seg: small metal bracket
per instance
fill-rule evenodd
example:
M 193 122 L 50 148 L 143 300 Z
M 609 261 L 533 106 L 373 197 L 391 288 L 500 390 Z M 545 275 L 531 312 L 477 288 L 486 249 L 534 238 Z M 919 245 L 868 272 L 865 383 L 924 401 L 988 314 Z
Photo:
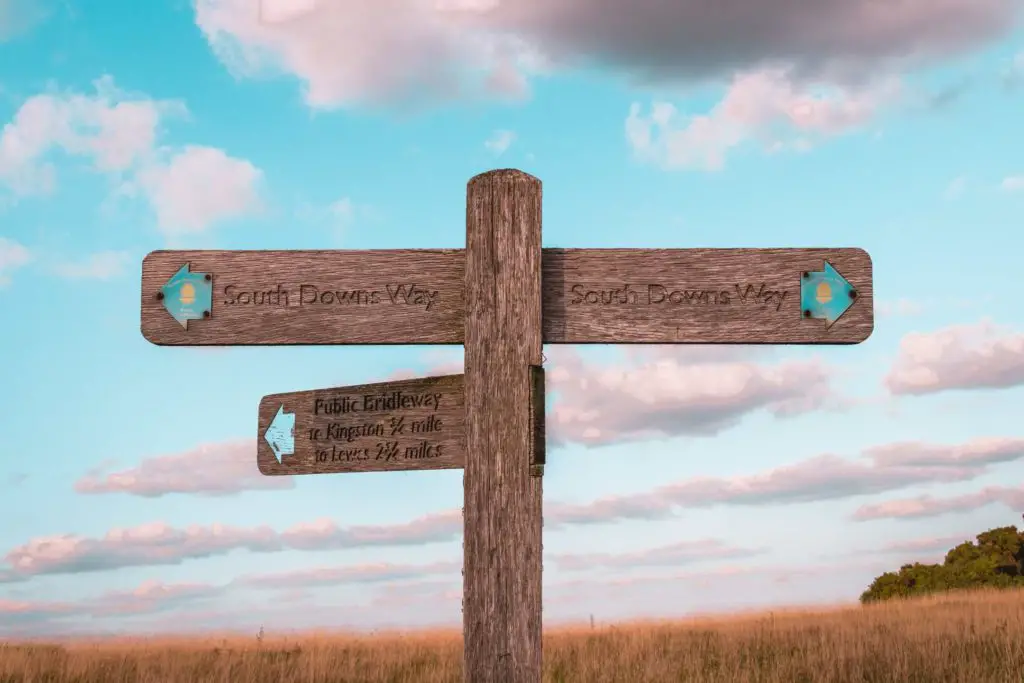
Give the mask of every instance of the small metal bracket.
M 542 477 L 546 460 L 545 398 L 545 375 L 543 366 L 530 365 L 530 402 L 531 406 L 530 417 L 531 456 L 530 461 L 530 475 L 534 477 Z

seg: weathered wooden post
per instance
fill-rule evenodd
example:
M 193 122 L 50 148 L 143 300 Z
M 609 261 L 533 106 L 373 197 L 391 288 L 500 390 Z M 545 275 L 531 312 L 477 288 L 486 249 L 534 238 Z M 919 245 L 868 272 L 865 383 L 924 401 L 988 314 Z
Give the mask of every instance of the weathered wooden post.
M 861 249 L 541 249 L 541 181 L 519 170 L 504 169 L 477 175 L 467 186 L 467 241 L 465 250 L 269 251 L 155 251 L 142 262 L 142 335 L 159 345 L 403 344 L 465 344 L 465 374 L 269 395 L 259 403 L 257 463 L 264 475 L 285 475 L 464 468 L 464 654 L 466 683 L 540 683 L 542 655 L 542 478 L 545 459 L 542 343 L 739 344 L 858 344 L 873 330 L 872 266 L 869 255 Z
M 541 680 L 542 642 L 542 447 L 536 438 L 535 407 L 544 395 L 534 389 L 542 363 L 542 318 L 541 243 L 542 193 L 540 180 L 516 170 L 497 170 L 477 176 L 468 183 L 465 282 L 466 313 L 464 346 L 465 350 L 466 456 L 464 475 L 464 548 L 463 609 L 466 680 L 475 683 L 535 683 Z

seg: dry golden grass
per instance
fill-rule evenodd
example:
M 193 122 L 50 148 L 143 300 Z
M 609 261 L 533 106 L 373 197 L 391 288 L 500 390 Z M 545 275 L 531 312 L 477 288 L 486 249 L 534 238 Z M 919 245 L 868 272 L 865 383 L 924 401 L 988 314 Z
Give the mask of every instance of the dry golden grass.
M 1024 682 L 1024 591 L 971 593 L 876 606 L 696 619 L 667 623 L 638 623 L 611 627 L 560 629 L 545 635 L 545 682 L 626 683 L 658 682 L 743 683 L 1020 683 Z M 115 640 L 48 645 L 0 644 L 0 683 L 400 683 L 461 683 L 461 640 L 456 632 L 433 633 L 350 636 L 310 635 L 285 639 L 196 638 L 192 639 Z

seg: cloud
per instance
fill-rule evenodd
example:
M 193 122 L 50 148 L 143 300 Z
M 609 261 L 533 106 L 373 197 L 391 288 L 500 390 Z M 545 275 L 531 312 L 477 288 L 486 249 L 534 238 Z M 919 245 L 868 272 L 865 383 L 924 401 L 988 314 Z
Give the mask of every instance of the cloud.
M 992 438 L 971 441 L 957 445 L 940 445 L 917 442 L 894 443 L 867 449 L 859 459 L 849 459 L 829 454 L 821 455 L 754 475 L 731 477 L 697 477 L 666 484 L 641 493 L 611 496 L 580 504 L 551 503 L 545 506 L 545 523 L 554 526 L 561 523 L 596 524 L 625 519 L 663 519 L 674 515 L 676 509 L 809 503 L 883 493 L 925 483 L 945 483 L 971 480 L 986 473 L 991 465 L 1024 460 L 1024 439 Z
M 694 541 L 687 541 L 631 553 L 601 553 L 556 555 L 551 558 L 561 570 L 583 570 L 597 568 L 649 567 L 652 566 L 677 566 L 704 561 L 726 559 L 747 558 L 765 552 L 765 549 L 752 549 L 733 546 L 717 539 L 702 539 Z
M 26 247 L 17 242 L 7 238 L 0 237 L 0 289 L 11 282 L 11 277 L 10 273 L 20 268 L 29 263 L 32 259 L 32 254 Z
M 202 232 L 218 222 L 258 210 L 258 186 L 263 173 L 247 160 L 233 158 L 220 149 L 191 145 L 181 149 L 156 147 L 164 119 L 187 116 L 189 110 L 178 100 L 155 100 L 118 89 L 109 75 L 94 81 L 95 94 L 53 91 L 31 97 L 25 101 L 0 134 L 0 183 L 16 195 L 47 194 L 55 189 L 56 172 L 52 157 L 55 152 L 86 160 L 92 170 L 113 175 L 120 181 L 114 198 L 141 196 L 154 209 L 160 230 L 171 236 Z
M 553 529 L 570 525 L 610 523 L 619 520 L 663 519 L 683 508 L 705 508 L 719 505 L 746 506 L 806 503 L 882 493 L 924 483 L 944 483 L 971 480 L 986 473 L 990 465 L 1024 460 L 1024 439 L 989 438 L 951 446 L 912 442 L 889 444 L 868 449 L 857 460 L 823 455 L 751 476 L 729 477 L 699 477 L 668 483 L 645 492 L 601 498 L 587 503 L 545 503 L 545 528 Z M 112 531 L 96 539 L 72 534 L 36 538 L 9 550 L 6 556 L 7 568 L 0 567 L 0 583 L 23 580 L 35 575 L 83 573 L 135 566 L 176 565 L 187 560 L 212 557 L 239 550 L 259 552 L 338 550 L 384 546 L 410 546 L 459 540 L 462 530 L 462 514 L 458 508 L 422 516 L 400 524 L 343 527 L 329 518 L 298 524 L 280 532 L 266 526 L 237 527 L 215 524 L 175 528 L 161 521 Z M 715 548 L 692 546 L 690 552 L 710 552 Z M 685 554 L 687 548 L 681 545 L 672 551 Z
M 1024 383 L 1024 334 L 1015 333 L 986 321 L 977 324 L 951 326 L 933 332 L 908 334 L 902 339 L 897 357 L 884 381 L 887 388 L 893 395 L 922 395 L 951 390 L 994 389 L 1014 387 Z
M 151 580 L 142 583 L 133 590 L 107 592 L 95 598 L 81 601 L 22 601 L 0 600 L 0 616 L 6 626 L 23 627 L 34 623 L 58 621 L 78 617 L 98 618 L 121 617 L 164 612 L 220 594 L 224 588 L 207 584 L 168 584 Z
M 1003 72 L 1002 80 L 1005 87 L 1009 89 L 1016 88 L 1020 83 L 1024 74 L 1024 51 L 1015 54 Z
M 131 259 L 131 255 L 124 251 L 102 251 L 90 255 L 80 262 L 65 261 L 59 262 L 53 266 L 53 270 L 58 276 L 69 279 L 84 279 L 107 280 L 115 278 L 123 274 Z
M 165 163 L 155 163 L 142 169 L 138 175 L 138 186 L 155 211 L 159 228 L 164 234 L 172 236 L 202 233 L 216 223 L 258 212 L 261 207 L 259 196 L 259 185 L 263 176 L 262 171 L 246 160 L 231 157 L 219 149 L 201 146 L 187 146 Z
M 706 114 L 682 116 L 673 104 L 665 102 L 654 102 L 649 114 L 643 114 L 640 103 L 633 103 L 625 123 L 626 137 L 637 159 L 670 169 L 721 170 L 729 152 L 753 141 L 769 152 L 788 150 L 805 151 L 822 139 L 843 134 L 862 127 L 872 121 L 881 106 L 895 100 L 901 89 L 893 79 L 852 86 L 829 86 L 821 84 L 795 82 L 790 74 L 778 68 L 737 74 L 723 98 Z
M 1015 192 L 1024 190 L 1024 175 L 1014 175 L 1012 176 L 1008 176 L 1003 179 L 1000 186 L 1003 190 L 1010 192 Z
M 95 170 L 106 172 L 123 172 L 135 166 L 150 153 L 155 143 L 161 118 L 168 116 L 188 114 L 182 102 L 170 100 L 159 101 L 122 91 L 116 87 L 111 77 L 104 76 L 93 83 L 95 95 L 87 95 L 71 92 L 50 92 L 34 96 L 24 102 L 0 134 L 0 183 L 4 183 L 16 194 L 48 193 L 54 189 L 56 173 L 49 159 L 53 151 L 87 159 Z
M 410 98 L 447 99 L 476 93 L 516 100 L 526 92 L 525 73 L 535 70 L 533 51 L 510 33 L 479 30 L 468 24 L 485 16 L 471 6 L 482 3 L 433 3 L 416 0 L 353 0 L 309 3 L 303 12 L 292 12 L 286 21 L 261 21 L 258 0 L 197 0 L 196 22 L 218 57 L 236 75 L 254 77 L 277 72 L 292 73 L 305 83 L 305 99 L 311 107 L 332 107 L 361 102 L 379 102 Z
M 86 494 L 122 493 L 150 498 L 177 493 L 217 496 L 229 495 L 252 490 L 274 490 L 295 488 L 292 477 L 266 477 L 259 472 L 255 459 L 256 445 L 252 438 L 201 445 L 184 453 L 155 456 L 142 460 L 137 466 L 115 472 L 92 471 L 75 483 L 75 491 Z
M 548 444 L 553 447 L 570 443 L 597 446 L 643 440 L 684 436 L 712 436 L 738 424 L 745 417 L 764 410 L 781 419 L 832 406 L 837 398 L 831 388 L 832 369 L 816 360 L 765 363 L 762 358 L 771 352 L 747 347 L 712 345 L 631 347 L 626 349 L 623 363 L 591 362 L 569 347 L 550 347 L 545 350 L 546 387 L 554 402 L 546 416 Z M 428 369 L 407 368 L 396 370 L 381 381 L 387 381 L 464 372 L 462 358 L 436 357 Z
M 612 2 L 601 0 L 434 0 L 375 0 L 303 1 L 303 9 L 280 21 L 261 21 L 258 0 L 197 0 L 195 20 L 217 56 L 236 74 L 253 77 L 273 72 L 292 74 L 304 83 L 307 103 L 318 108 L 407 97 L 442 99 L 487 95 L 522 97 L 530 77 L 539 73 L 598 65 L 623 73 L 639 84 L 697 82 L 765 68 L 789 68 L 800 78 L 853 81 L 883 71 L 933 62 L 971 50 L 1011 32 L 1019 12 L 1017 0 L 904 0 L 897 11 L 876 0 L 825 0 L 809 4 L 782 0 L 736 3 L 725 13 L 701 0 Z
M 897 554 L 905 557 L 926 555 L 933 556 L 938 554 L 943 557 L 952 548 L 966 541 L 973 541 L 974 539 L 966 535 L 950 535 L 952 536 L 922 538 L 891 542 L 886 544 L 874 552 L 882 554 Z
M 967 176 L 961 175 L 951 180 L 944 191 L 943 195 L 946 200 L 954 200 L 960 198 L 965 192 L 967 185 Z
M 0 567 L 0 582 L 13 582 L 40 575 L 77 574 L 140 566 L 176 565 L 188 560 L 222 555 L 238 550 L 253 552 L 278 552 L 286 549 L 301 550 L 324 550 L 416 545 L 457 539 L 462 529 L 461 513 L 458 509 L 423 516 L 406 523 L 381 526 L 370 525 L 343 527 L 328 519 L 299 524 L 279 532 L 267 526 L 239 527 L 216 524 L 175 528 L 163 522 L 156 522 L 110 531 L 99 539 L 68 534 L 33 539 L 8 551 L 5 558 L 9 568 Z
M 42 21 L 46 19 L 50 12 L 49 2 L 42 0 L 0 0 L 0 42 L 5 42 L 32 29 Z
M 586 363 L 580 355 L 569 349 L 551 350 L 552 364 L 545 377 L 556 399 L 547 419 L 549 444 L 578 443 L 594 446 L 631 441 L 687 435 L 711 436 L 739 423 L 745 416 L 762 410 L 783 418 L 825 407 L 831 395 L 829 369 L 818 361 L 793 361 L 767 365 L 753 362 L 751 352 L 696 348 L 633 351 L 621 367 Z
M 933 517 L 953 512 L 969 512 L 993 503 L 1000 503 L 1013 510 L 1018 511 L 1024 509 L 1024 485 L 1016 488 L 997 486 L 991 486 L 976 492 L 957 496 L 939 497 L 928 495 L 888 501 L 876 504 L 862 506 L 856 510 L 852 517 L 855 521 L 865 521 L 883 519 L 913 519 Z
M 515 132 L 508 130 L 496 130 L 484 144 L 486 149 L 496 156 L 500 156 L 507 151 L 514 141 L 516 137 Z
M 237 578 L 234 583 L 245 586 L 265 588 L 279 588 L 329 586 L 349 584 L 372 584 L 424 578 L 436 575 L 446 575 L 457 576 L 462 567 L 462 561 L 444 561 L 426 564 L 400 564 L 384 563 L 329 567 L 320 567 L 311 569 L 272 573 L 251 574 Z

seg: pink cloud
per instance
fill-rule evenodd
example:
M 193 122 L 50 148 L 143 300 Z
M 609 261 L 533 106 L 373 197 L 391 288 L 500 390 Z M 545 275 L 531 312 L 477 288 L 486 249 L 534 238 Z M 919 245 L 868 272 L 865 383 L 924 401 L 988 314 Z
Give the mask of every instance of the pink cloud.
M 984 320 L 980 324 L 951 326 L 934 332 L 909 334 L 901 341 L 899 353 L 885 380 L 888 390 L 895 395 L 921 395 L 950 390 L 989 389 L 1007 388 L 1024 384 L 1024 334 L 1015 333 Z
M 769 153 L 787 150 L 806 151 L 820 140 L 845 134 L 871 123 L 883 107 L 895 101 L 902 92 L 899 83 L 892 79 L 856 86 L 830 87 L 822 94 L 821 84 L 797 82 L 787 70 L 775 67 L 759 69 L 735 75 L 723 98 L 706 113 L 695 115 L 684 115 L 670 102 L 653 102 L 649 113 L 644 113 L 639 103 L 633 103 L 625 123 L 626 137 L 637 157 L 669 169 L 694 168 L 705 170 L 721 170 L 729 152 L 748 143 L 757 144 Z
M 279 533 L 267 526 L 235 527 L 218 524 L 205 526 L 195 525 L 179 529 L 162 522 L 157 522 L 111 531 L 98 539 L 68 534 L 33 539 L 8 551 L 5 557 L 8 568 L 0 568 L 0 582 L 14 582 L 38 575 L 87 573 L 125 567 L 179 564 L 187 560 L 212 557 L 238 550 L 253 552 L 276 552 L 284 550 L 319 550 L 414 545 L 458 539 L 462 529 L 461 513 L 459 509 L 426 515 L 403 524 L 342 527 L 329 519 L 295 525 Z
M 145 497 L 156 497 L 176 493 L 196 494 L 213 496 L 228 495 L 248 490 L 274 490 L 295 488 L 292 477 L 269 477 L 261 474 L 256 464 L 256 443 L 252 438 L 209 444 L 203 444 L 184 453 L 157 456 L 145 459 L 134 467 L 114 472 L 93 471 L 76 481 L 75 491 L 85 494 L 123 493 Z
M 544 523 L 548 529 L 571 525 L 608 523 L 620 520 L 662 519 L 675 515 L 678 509 L 723 506 L 754 506 L 803 503 L 881 493 L 923 483 L 969 481 L 987 472 L 990 465 L 1024 459 L 1024 439 L 990 438 L 949 445 L 909 442 L 869 448 L 859 459 L 826 454 L 754 475 L 731 477 L 696 477 L 666 484 L 641 493 L 603 497 L 586 503 L 546 502 Z M 35 575 L 100 571 L 122 567 L 178 564 L 187 560 L 215 556 L 241 549 L 253 552 L 302 551 L 415 545 L 458 540 L 462 532 L 462 513 L 458 508 L 431 513 L 401 524 L 343 526 L 328 518 L 298 524 L 279 532 L 267 526 L 235 527 L 216 524 L 177 529 L 161 521 L 109 532 L 100 539 L 67 534 L 38 538 L 11 549 L 6 556 L 7 568 L 0 568 L 0 582 L 16 581 Z
M 207 584 L 167 584 L 156 581 L 146 581 L 132 590 L 107 592 L 95 598 L 76 602 L 58 601 L 18 601 L 0 600 L 0 618 L 5 625 L 17 629 L 41 623 L 62 622 L 75 618 L 97 619 L 156 613 L 173 609 L 197 601 L 220 594 L 224 588 Z
M 763 553 L 764 549 L 753 549 L 734 546 L 717 539 L 702 539 L 693 541 L 686 541 L 630 553 L 601 553 L 556 555 L 551 558 L 561 570 L 583 570 L 595 568 L 612 568 L 654 566 L 677 566 L 698 562 L 725 559 L 746 558 Z
M 589 362 L 572 349 L 552 347 L 546 367 L 547 390 L 556 400 L 546 419 L 550 446 L 572 443 L 596 446 L 655 438 L 669 438 L 686 435 L 712 436 L 740 423 L 746 416 L 764 412 L 783 418 L 837 405 L 830 386 L 831 370 L 816 361 L 769 363 L 763 350 L 696 346 L 683 348 L 654 346 L 627 350 L 624 363 L 612 366 Z M 76 481 L 75 490 L 84 494 L 121 493 L 149 498 L 181 493 L 223 497 L 245 491 L 289 489 L 296 486 L 292 477 L 265 477 L 256 468 L 254 439 L 247 438 L 200 445 L 183 453 L 152 456 L 132 467 L 111 471 L 112 464 L 106 462 Z M 404 369 L 391 374 L 385 381 L 463 372 L 462 360 L 449 354 L 433 354 L 427 370 Z
M 462 561 L 446 561 L 427 564 L 401 564 L 383 563 L 333 567 L 323 567 L 283 572 L 245 575 L 236 580 L 237 584 L 266 588 L 332 586 L 330 585 L 381 583 L 413 579 L 420 579 L 434 575 L 455 575 L 462 567 Z
M 967 541 L 974 541 L 973 537 L 966 535 L 953 535 L 949 536 L 921 538 L 888 543 L 881 547 L 878 553 L 890 553 L 904 556 L 925 554 L 932 556 L 937 554 L 943 556 L 952 548 Z
M 549 443 L 579 443 L 596 446 L 620 442 L 687 435 L 711 436 L 737 424 L 746 416 L 763 410 L 782 418 L 824 407 L 830 396 L 830 371 L 818 361 L 784 362 L 772 365 L 760 364 L 731 353 L 725 355 L 699 348 L 659 349 L 632 352 L 622 366 L 589 363 L 571 349 L 551 350 L 552 364 L 546 375 L 548 390 L 557 396 L 547 419 Z
M 234 74 L 252 77 L 281 72 L 292 74 L 302 83 L 308 105 L 324 108 L 424 97 L 431 101 L 484 96 L 513 99 L 525 96 L 531 76 L 601 63 L 641 84 L 707 81 L 741 71 L 784 66 L 800 76 L 852 81 L 895 68 L 931 62 L 973 49 L 1010 32 L 1020 6 L 1013 0 L 904 0 L 897 12 L 869 0 L 822 0 L 808 4 L 771 0 L 737 4 L 726 17 L 703 2 L 650 0 L 616 3 L 569 0 L 521 0 L 511 3 L 488 0 L 445 0 L 429 3 L 402 0 L 387 4 L 363 0 L 338 2 L 305 0 L 303 8 L 288 21 L 263 20 L 256 0 L 201 0 L 196 3 L 196 22 L 216 54 Z
M 605 523 L 619 519 L 656 519 L 671 516 L 675 508 L 695 508 L 719 505 L 745 505 L 749 506 L 814 502 L 881 493 L 921 483 L 967 481 L 984 474 L 990 465 L 1024 459 L 1024 439 L 1000 439 L 990 438 L 954 445 L 944 445 L 909 442 L 882 446 L 867 450 L 860 459 L 849 459 L 830 454 L 820 455 L 800 462 L 753 475 L 732 477 L 698 477 L 667 484 L 643 493 L 605 497 L 589 503 L 568 505 L 553 503 L 545 507 L 546 523 L 559 524 Z
M 1015 511 L 1024 509 L 1024 486 L 1014 487 L 990 486 L 976 492 L 957 496 L 941 497 L 926 495 L 883 502 L 859 507 L 853 514 L 853 520 L 862 521 L 885 519 L 907 519 L 932 517 L 950 513 L 971 511 L 993 503 L 1000 503 Z

